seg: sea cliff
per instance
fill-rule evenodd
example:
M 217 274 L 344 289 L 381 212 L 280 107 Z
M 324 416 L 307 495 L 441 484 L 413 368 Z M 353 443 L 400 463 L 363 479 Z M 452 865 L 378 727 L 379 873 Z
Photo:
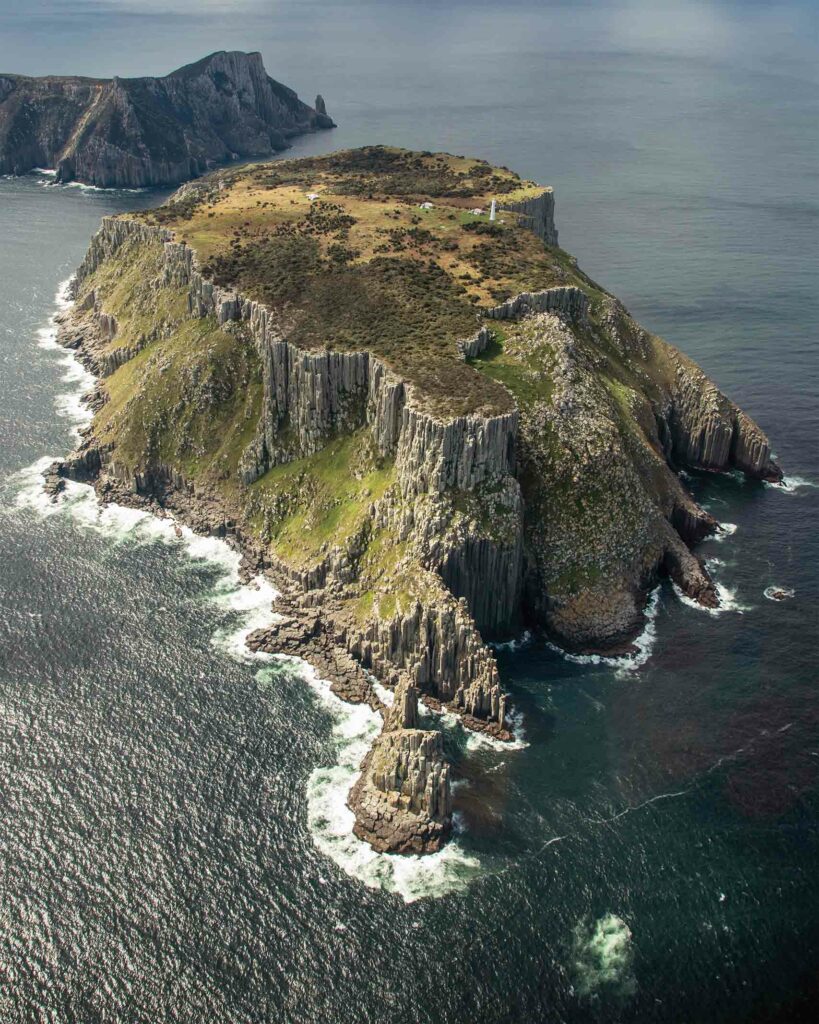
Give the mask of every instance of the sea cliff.
M 240 545 L 252 566 L 276 577 L 284 621 L 250 638 L 253 649 L 306 656 L 331 679 L 338 695 L 381 709 L 385 726 L 351 794 L 357 833 L 382 851 L 423 852 L 440 847 L 451 824 L 450 778 L 438 732 L 419 728 L 418 701 L 459 714 L 465 725 L 508 740 L 507 702 L 488 640 L 534 624 L 574 650 L 621 650 L 641 626 L 647 591 L 663 573 L 694 599 L 715 606 L 718 592 L 690 547 L 719 526 L 686 492 L 677 469 L 739 470 L 762 480 L 781 476 L 763 432 L 678 351 L 640 328 L 616 299 L 584 275 L 556 244 L 553 192 L 467 159 L 375 149 L 227 173 L 183 188 L 167 206 L 146 215 L 105 219 L 74 279 L 75 304 L 59 335 L 99 377 L 95 421 L 78 451 L 52 474 L 91 480 L 104 500 L 154 504 Z M 500 223 L 489 223 L 484 207 L 488 192 L 499 194 Z M 372 680 L 393 690 L 392 706 L 382 704 Z
M 201 175 L 221 163 L 239 158 L 262 157 L 286 148 L 290 137 L 334 126 L 320 95 L 314 109 L 301 101 L 294 91 L 267 76 L 260 54 L 221 51 L 161 78 L 107 79 L 51 76 L 37 79 L 18 75 L 0 75 L 0 174 L 22 174 L 36 167 L 54 168 L 58 182 L 77 181 L 107 189 L 173 185 Z

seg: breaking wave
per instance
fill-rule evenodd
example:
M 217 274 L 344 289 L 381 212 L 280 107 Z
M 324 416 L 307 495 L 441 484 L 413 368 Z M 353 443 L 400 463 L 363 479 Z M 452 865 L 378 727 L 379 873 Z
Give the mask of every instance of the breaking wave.
M 489 734 L 471 729 L 464 725 L 459 715 L 445 708 L 431 708 L 421 701 L 419 703 L 419 716 L 423 719 L 440 721 L 441 725 L 447 729 L 460 732 L 465 740 L 466 751 L 470 752 L 482 749 L 490 749 L 501 752 L 524 749 L 530 745 L 525 737 L 522 713 L 513 708 L 506 713 L 506 721 L 514 738 L 509 741 L 501 740 Z
M 463 889 L 482 872 L 481 862 L 461 848 L 457 839 L 453 839 L 438 853 L 422 855 L 395 855 L 379 853 L 353 833 L 354 815 L 347 805 L 348 794 L 359 777 L 361 764 L 382 726 L 382 716 L 365 704 L 353 705 L 341 700 L 331 691 L 329 682 L 320 678 L 314 668 L 303 660 L 275 654 L 274 660 L 291 667 L 308 685 L 321 705 L 333 717 L 332 738 L 335 749 L 335 764 L 314 769 L 307 783 L 308 826 L 315 845 L 343 870 L 369 887 L 395 893 L 408 903 L 424 897 L 438 897 Z M 259 672 L 261 678 L 275 669 L 268 667 Z
M 423 897 L 437 897 L 466 887 L 482 870 L 479 859 L 466 853 L 454 839 L 438 853 L 421 856 L 401 856 L 378 853 L 352 833 L 353 815 L 347 806 L 347 797 L 360 772 L 360 765 L 382 725 L 381 715 L 366 705 L 350 705 L 331 693 L 329 682 L 322 680 L 307 662 L 285 656 L 251 652 L 244 643 L 248 633 L 275 620 L 272 604 L 278 594 L 270 582 L 261 576 L 243 585 L 238 574 L 242 557 L 221 538 L 201 536 L 170 518 L 159 518 L 147 511 L 111 504 L 101 506 L 91 486 L 67 480 L 64 493 L 54 502 L 44 490 L 42 473 L 55 459 L 46 456 L 10 477 L 17 507 L 32 510 L 43 517 L 66 516 L 77 526 L 102 534 L 113 543 L 166 543 L 180 548 L 190 558 L 217 564 L 223 571 L 210 598 L 225 611 L 241 614 L 240 624 L 217 630 L 212 642 L 230 657 L 243 662 L 269 663 L 260 669 L 260 678 L 286 664 L 297 672 L 332 716 L 336 763 L 313 770 L 307 788 L 309 829 L 316 846 L 348 874 L 371 887 L 397 893 L 408 903 Z M 393 694 L 383 687 L 379 695 L 388 704 Z M 491 740 L 472 733 L 479 743 Z M 499 744 L 507 750 L 513 744 Z
M 737 597 L 737 589 L 729 587 L 715 580 L 715 585 L 719 601 L 719 606 L 712 608 L 702 605 L 685 594 L 676 583 L 672 583 L 675 594 L 682 603 L 701 612 L 706 613 L 714 617 L 718 617 L 726 613 L 734 613 L 741 614 L 753 610 L 753 606 L 742 604 Z
M 734 535 L 738 529 L 738 525 L 727 522 L 723 522 L 719 524 L 718 531 L 709 538 L 711 541 L 719 543 L 723 542 L 728 538 Z
M 200 536 L 174 519 L 116 504 L 101 505 L 92 486 L 66 479 L 63 491 L 54 499 L 44 489 L 43 472 L 60 456 L 45 456 L 9 477 L 13 508 L 30 510 L 42 518 L 67 517 L 76 526 L 101 534 L 112 543 L 167 544 L 178 548 L 193 560 L 206 560 L 222 569 L 210 598 L 228 614 L 238 614 L 240 621 L 216 630 L 211 642 L 234 660 L 260 665 L 259 678 L 288 666 L 302 678 L 333 719 L 332 735 L 336 757 L 335 764 L 313 770 L 307 786 L 308 824 L 315 845 L 344 871 L 370 887 L 396 893 L 408 903 L 423 897 L 438 897 L 464 888 L 484 870 L 477 858 L 463 850 L 456 837 L 437 853 L 421 856 L 379 854 L 352 833 L 354 817 L 347 805 L 347 797 L 359 774 L 361 764 L 382 726 L 382 716 L 367 705 L 352 705 L 340 700 L 307 662 L 285 656 L 250 652 L 245 643 L 248 633 L 275 620 L 274 601 L 279 594 L 263 575 L 243 584 L 240 576 L 241 554 L 222 538 Z M 70 305 L 70 279 L 61 284 L 55 297 L 56 312 L 37 334 L 38 347 L 56 352 L 67 369 L 61 380 L 67 385 L 80 385 L 55 399 L 56 412 L 71 419 L 76 432 L 94 417 L 83 398 L 95 381 L 72 352 L 58 346 L 56 316 Z M 486 745 L 506 751 L 526 746 L 520 715 L 509 715 L 517 738 L 508 744 L 466 729 L 468 749 Z M 390 704 L 394 695 L 380 684 L 376 690 L 385 704 Z M 459 717 L 444 712 L 454 720 L 453 727 L 463 728 Z
M 486 645 L 497 651 L 516 652 L 530 645 L 533 639 L 532 631 L 526 630 L 521 636 L 508 641 L 500 642 L 490 642 Z
M 85 183 L 76 181 L 64 182 L 55 181 L 57 170 L 46 168 L 33 168 L 31 173 L 40 176 L 39 184 L 45 188 L 68 189 L 77 189 L 89 193 L 123 193 L 134 194 L 148 191 L 148 188 L 132 188 L 116 187 L 108 188 L 90 185 Z
M 57 316 L 71 306 L 70 291 L 72 278 L 68 278 L 59 285 L 54 300 L 56 307 L 46 326 L 37 330 L 37 344 L 39 348 L 59 354 L 58 363 L 66 368 L 61 380 L 64 384 L 76 385 L 69 390 L 55 396 L 54 404 L 57 414 L 71 422 L 75 436 L 79 436 L 82 429 L 88 426 L 93 418 L 93 412 L 82 399 L 95 385 L 95 378 L 82 364 L 72 351 L 66 349 L 59 345 L 56 339 L 58 329 Z
M 643 630 L 632 642 L 634 652 L 622 655 L 612 656 L 593 654 L 586 655 L 570 653 L 551 642 L 547 642 L 547 647 L 559 654 L 567 661 L 581 665 L 605 665 L 615 669 L 615 674 L 621 677 L 644 666 L 651 656 L 657 637 L 656 620 L 660 605 L 660 595 L 661 589 L 659 585 L 650 593 L 644 612 L 646 620 Z
M 819 483 L 815 482 L 803 477 L 797 476 L 790 476 L 777 483 L 766 482 L 766 486 L 781 492 L 794 494 L 804 490 L 819 488 Z
M 583 920 L 574 928 L 572 939 L 572 965 L 575 978 L 575 992 L 584 997 L 594 996 L 602 990 L 623 997 L 634 995 L 637 987 L 633 971 L 632 932 L 624 920 L 613 913 L 609 913 L 593 922 Z

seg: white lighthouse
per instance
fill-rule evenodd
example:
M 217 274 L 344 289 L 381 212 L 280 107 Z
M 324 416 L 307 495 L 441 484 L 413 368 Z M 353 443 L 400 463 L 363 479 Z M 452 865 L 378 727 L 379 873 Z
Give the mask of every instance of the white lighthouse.
M 491 223 L 491 221 L 495 221 L 496 217 L 496 200 L 493 198 L 491 202 L 491 206 L 489 219 Z

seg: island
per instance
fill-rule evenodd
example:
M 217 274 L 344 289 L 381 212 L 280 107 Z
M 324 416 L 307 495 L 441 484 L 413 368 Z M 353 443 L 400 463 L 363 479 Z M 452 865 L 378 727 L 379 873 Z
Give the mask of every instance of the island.
M 289 147 L 288 138 L 335 126 L 319 94 L 313 108 L 302 102 L 294 91 L 267 76 L 260 53 L 220 51 L 162 77 L 100 79 L 53 76 L 36 78 L 0 73 L 0 174 L 21 175 L 38 168 L 54 170 L 57 182 L 75 181 L 102 188 L 133 188 L 174 185 L 199 176 L 227 161 L 268 156 Z
M 154 509 L 240 546 L 249 573 L 267 572 L 280 592 L 276 623 L 249 636 L 251 649 L 304 657 L 349 701 L 366 702 L 383 713 L 383 728 L 349 797 L 357 834 L 382 852 L 421 853 L 439 849 L 451 830 L 451 782 L 439 731 L 423 727 L 418 702 L 459 715 L 465 727 L 510 740 L 507 704 L 490 642 L 538 628 L 569 652 L 624 653 L 644 625 L 647 595 L 663 576 L 705 607 L 719 605 L 718 590 L 692 547 L 720 526 L 687 492 L 679 470 L 738 471 L 758 480 L 780 480 L 767 437 L 688 357 L 641 327 L 616 298 L 584 274 L 558 243 L 552 190 L 480 159 L 376 146 L 316 157 L 225 169 L 185 185 L 157 209 L 105 218 L 73 282 L 74 307 L 62 317 L 59 336 L 97 376 L 93 420 L 76 452 L 48 472 L 48 486 L 56 495 L 67 478 L 93 483 L 101 500 Z

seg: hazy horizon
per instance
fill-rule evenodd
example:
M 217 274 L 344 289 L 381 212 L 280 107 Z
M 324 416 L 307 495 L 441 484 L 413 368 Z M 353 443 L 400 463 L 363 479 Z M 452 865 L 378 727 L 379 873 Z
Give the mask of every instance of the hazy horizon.
M 422 0 L 383 4 L 368 0 L 340 3 L 294 0 L 272 4 L 257 0 L 168 0 L 122 0 L 35 0 L 22 6 L 3 0 L 0 4 L 0 73 L 81 75 L 94 77 L 162 75 L 219 49 L 260 50 L 269 72 L 307 96 L 321 83 L 332 94 L 350 47 L 356 50 L 357 68 L 363 82 L 421 59 L 428 60 L 431 83 L 435 81 L 437 66 L 467 53 L 480 58 L 488 47 L 514 54 L 546 51 L 549 56 L 600 53 L 643 54 L 718 62 L 742 57 L 744 66 L 819 83 L 819 72 L 815 58 L 819 28 L 816 4 L 797 2 L 783 4 L 735 2 L 702 3 L 678 0 L 659 6 L 647 0 L 593 0 L 587 3 L 538 5 L 524 0 L 498 5 L 486 2 L 437 4 Z M 359 50 L 363 38 L 378 44 Z M 181 40 L 173 31 L 185 27 Z

